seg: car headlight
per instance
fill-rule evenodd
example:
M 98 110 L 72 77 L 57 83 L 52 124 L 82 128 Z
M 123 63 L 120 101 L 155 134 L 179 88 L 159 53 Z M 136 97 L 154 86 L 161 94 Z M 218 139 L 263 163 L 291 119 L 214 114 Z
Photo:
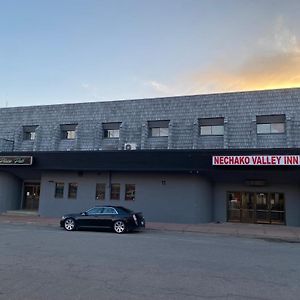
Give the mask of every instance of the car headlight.
M 66 219 L 66 216 L 62 216 L 61 220 L 62 218 L 62 220 Z

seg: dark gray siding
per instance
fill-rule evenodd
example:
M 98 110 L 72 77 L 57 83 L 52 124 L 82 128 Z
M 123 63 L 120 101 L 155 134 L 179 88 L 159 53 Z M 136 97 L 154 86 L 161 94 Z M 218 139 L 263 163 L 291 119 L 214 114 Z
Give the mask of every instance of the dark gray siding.
M 208 180 L 201 177 L 189 174 L 151 173 L 111 173 L 111 177 L 107 172 L 96 173 L 86 172 L 80 176 L 74 172 L 46 172 L 42 174 L 39 213 L 43 216 L 60 216 L 66 213 L 83 211 L 95 205 L 119 205 L 124 206 L 135 211 L 142 211 L 147 221 L 164 222 L 191 223 L 203 223 L 212 221 L 212 187 Z M 112 183 L 120 183 L 121 187 L 120 200 L 110 200 L 109 193 L 109 177 Z M 124 200 L 125 196 L 125 184 L 132 184 L 133 182 L 136 186 L 136 198 L 133 202 Z M 96 183 L 106 183 L 106 195 L 105 200 L 95 200 Z M 68 185 L 71 181 L 78 183 L 78 188 L 77 199 L 68 199 L 67 195 Z M 55 198 L 55 182 L 65 182 L 64 198 Z M 163 180 L 166 184 L 161 184 Z

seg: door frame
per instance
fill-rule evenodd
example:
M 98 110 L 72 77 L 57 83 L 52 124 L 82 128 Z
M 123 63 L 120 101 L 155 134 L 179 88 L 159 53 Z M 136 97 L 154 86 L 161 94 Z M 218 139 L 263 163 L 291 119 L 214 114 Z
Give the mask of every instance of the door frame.
M 22 193 L 21 197 L 21 201 L 20 210 L 26 210 L 22 207 L 24 207 L 25 201 L 25 186 L 28 185 L 39 185 L 41 189 L 41 181 L 39 180 L 24 180 L 22 184 L 22 189 L 21 193 Z M 39 202 L 40 204 L 40 193 L 39 195 Z M 38 206 L 37 211 L 39 211 L 39 204 Z

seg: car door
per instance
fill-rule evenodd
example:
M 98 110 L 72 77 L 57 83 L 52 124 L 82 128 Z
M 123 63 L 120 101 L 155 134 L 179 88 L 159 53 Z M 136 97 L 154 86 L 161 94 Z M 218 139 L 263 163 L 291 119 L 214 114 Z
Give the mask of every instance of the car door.
M 113 221 L 117 213 L 116 209 L 112 207 L 104 207 L 101 213 L 97 217 L 98 220 L 97 223 L 99 227 L 112 228 L 113 224 Z
M 101 213 L 103 209 L 102 207 L 95 207 L 85 212 L 85 215 L 81 217 L 81 221 L 82 227 L 97 227 L 98 225 L 98 217 Z

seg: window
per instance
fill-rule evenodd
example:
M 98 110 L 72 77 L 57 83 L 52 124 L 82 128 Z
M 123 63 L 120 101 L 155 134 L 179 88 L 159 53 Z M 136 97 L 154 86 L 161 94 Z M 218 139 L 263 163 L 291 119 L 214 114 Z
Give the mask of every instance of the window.
M 111 184 L 110 197 L 111 200 L 120 200 L 120 184 L 116 183 L 112 183 L 114 184 Z
M 224 119 L 223 117 L 220 117 L 216 118 L 207 118 L 199 119 L 200 133 L 200 135 L 214 135 L 219 136 L 224 135 Z
M 63 124 L 65 125 L 61 125 L 61 139 L 70 140 L 74 140 L 76 136 L 76 130 L 77 124 Z
M 35 140 L 36 136 L 36 128 L 39 126 L 24 126 L 23 129 L 23 140 Z
M 102 213 L 103 211 L 103 207 L 96 207 L 89 209 L 87 212 L 88 215 L 97 215 Z
M 118 214 L 115 208 L 111 207 L 105 207 L 103 210 L 102 214 Z
M 135 200 L 135 184 L 125 184 L 125 200 Z
M 265 115 L 263 116 L 257 116 L 256 118 L 257 130 L 257 134 L 273 134 L 284 133 L 285 131 L 285 115 Z
M 77 192 L 78 184 L 76 183 L 69 183 L 68 190 L 68 198 L 75 199 L 77 198 Z
M 103 130 L 103 134 L 104 138 L 119 138 L 120 134 L 120 127 L 121 123 L 119 122 L 116 122 L 112 123 L 102 123 Z
M 169 133 L 169 124 L 170 120 L 165 120 L 161 121 L 148 121 L 149 135 L 151 137 L 168 137 Z
M 63 198 L 64 194 L 64 183 L 58 182 L 56 182 L 55 187 L 55 198 Z
M 96 186 L 96 194 L 95 199 L 98 200 L 105 200 L 105 183 L 97 183 Z

